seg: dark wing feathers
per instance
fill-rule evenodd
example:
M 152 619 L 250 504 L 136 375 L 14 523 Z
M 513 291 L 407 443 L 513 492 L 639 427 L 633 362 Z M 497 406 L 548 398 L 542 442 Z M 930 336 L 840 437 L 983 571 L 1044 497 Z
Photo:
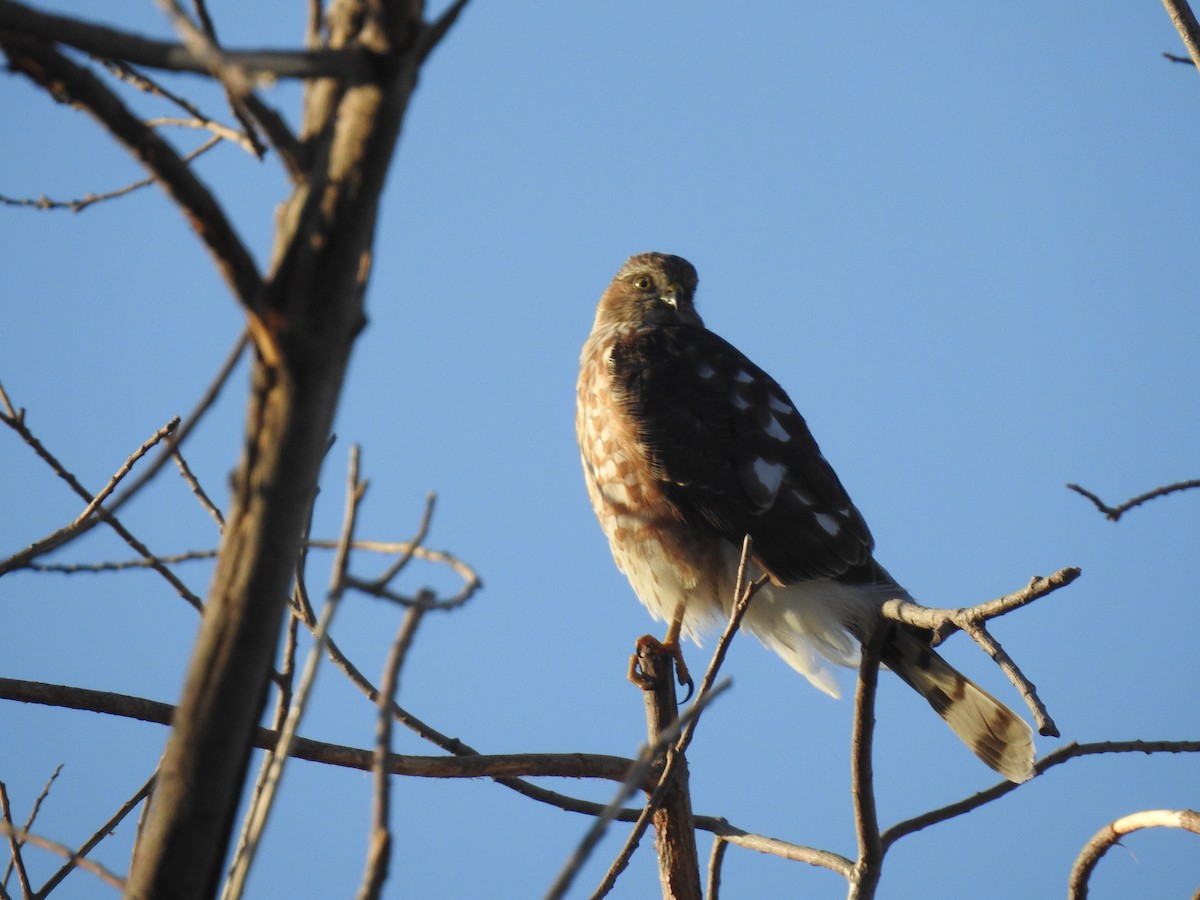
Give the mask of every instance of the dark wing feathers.
M 701 327 L 683 325 L 640 329 L 615 342 L 610 361 L 619 401 L 639 429 L 639 438 L 650 455 L 653 473 L 684 519 L 697 515 L 736 545 L 749 532 L 759 565 L 781 584 L 829 576 L 857 582 L 874 580 L 876 568 L 871 558 L 872 540 L 866 525 L 830 465 L 825 461 L 802 416 L 773 379 L 723 339 Z

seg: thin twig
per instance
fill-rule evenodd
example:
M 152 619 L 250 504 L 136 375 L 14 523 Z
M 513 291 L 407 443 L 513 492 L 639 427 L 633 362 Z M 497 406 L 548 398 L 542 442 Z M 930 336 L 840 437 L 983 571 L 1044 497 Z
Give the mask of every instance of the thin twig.
M 97 876 L 111 886 L 119 890 L 124 890 L 125 882 L 102 865 L 88 859 L 79 857 L 67 846 L 21 829 L 14 828 L 6 822 L 0 822 L 0 833 L 16 837 L 23 843 L 30 844 L 67 858 L 77 866 Z
M 892 599 L 883 604 L 881 611 L 884 618 L 931 631 L 934 636 L 934 644 L 939 643 L 955 631 L 962 630 L 972 637 L 997 663 L 1023 698 L 1036 719 L 1040 734 L 1058 736 L 1058 731 L 1033 683 L 1020 669 L 995 638 L 987 630 L 984 623 L 1026 605 L 1071 583 L 1082 574 L 1078 567 L 1066 567 L 1045 578 L 1035 576 L 1025 588 L 996 599 L 965 608 L 930 608 L 908 600 Z
M 5 49 L 10 69 L 26 76 L 60 101 L 80 106 L 96 119 L 153 175 L 159 178 L 163 188 L 184 213 L 186 219 L 209 252 L 213 262 L 244 309 L 253 314 L 260 306 L 263 280 L 253 257 L 212 194 L 170 144 L 140 120 L 109 87 L 89 69 L 75 63 L 51 45 L 4 30 L 4 14 L 16 4 L 0 0 L 0 45 Z
M 708 865 L 708 879 L 705 900 L 719 900 L 721 871 L 726 851 L 729 843 L 720 837 L 714 837 Z
M 132 548 L 146 560 L 148 565 L 165 578 L 185 600 L 198 610 L 202 610 L 202 604 L 198 597 L 145 546 L 126 529 L 110 510 L 99 504 L 93 508 L 95 520 L 106 522 Z M 78 481 L 41 443 L 25 425 L 24 409 L 19 414 L 12 416 L 0 416 L 0 421 L 14 429 L 39 457 L 43 459 L 70 488 L 91 506 L 94 495 L 81 485 Z M 59 546 L 90 528 L 86 523 L 94 520 L 90 516 L 73 528 L 68 525 L 69 535 L 45 539 L 0 563 L 0 575 L 17 568 L 22 568 L 35 557 Z
M 939 640 L 943 640 L 955 630 L 964 628 L 967 622 L 984 622 L 1015 610 L 1072 583 L 1081 575 L 1081 569 L 1074 567 L 1065 567 L 1047 577 L 1034 576 L 1026 587 L 998 598 L 965 608 L 940 608 L 928 607 L 909 601 L 894 599 L 886 601 L 881 608 L 881 613 L 884 617 L 938 633 Z
M 429 492 L 426 497 L 426 505 L 416 534 L 409 542 L 401 554 L 374 582 L 370 582 L 369 586 L 385 589 L 401 570 L 405 568 L 413 558 L 417 550 L 424 542 L 430 526 L 436 501 L 436 496 L 433 492 Z
M 206 493 L 187 463 L 177 445 L 172 455 L 185 481 L 204 509 L 214 518 L 219 528 L 224 529 L 225 519 L 220 510 Z
M 1081 744 L 1072 742 L 1048 754 L 1034 765 L 1036 775 L 1044 775 L 1048 770 L 1075 758 L 1110 753 L 1200 753 L 1200 741 L 1154 741 L 1134 740 L 1096 742 Z M 885 850 L 901 838 L 930 826 L 955 818 L 1006 795 L 1021 786 L 1006 780 L 962 800 L 897 823 L 886 829 L 881 836 Z
M 68 859 L 36 892 L 36 897 L 45 898 L 77 866 L 78 860 L 84 857 L 105 838 L 109 836 L 124 818 L 139 804 L 149 796 L 157 776 L 157 770 L 129 799 L 76 850 L 72 858 Z
M 1200 479 L 1183 481 L 1157 488 L 1133 498 L 1115 507 L 1108 506 L 1094 493 L 1074 483 L 1068 483 L 1065 487 L 1078 493 L 1088 499 L 1111 521 L 1115 522 L 1119 520 L 1124 513 L 1153 499 L 1180 491 L 1200 488 Z
M 346 500 L 342 534 L 334 563 L 330 588 L 313 636 L 313 643 L 308 655 L 277 745 L 272 752 L 273 756 L 262 790 L 249 817 L 251 823 L 246 832 L 246 843 L 227 880 L 223 895 L 235 900 L 241 897 L 281 781 L 287 760 L 291 753 L 325 647 L 329 628 L 344 592 L 344 578 L 359 507 L 367 485 L 359 480 L 359 449 L 356 445 L 351 447 L 347 478 Z
M 1007 652 L 982 623 L 966 622 L 964 629 L 989 655 L 993 659 L 1019 692 L 1035 719 L 1039 734 L 1046 736 L 1057 737 L 1061 736 L 1057 727 L 1036 690 L 1036 686 L 1023 672 Z
M 0 204 L 50 210 L 57 209 L 67 209 L 73 212 L 79 212 L 94 204 L 124 196 L 154 184 L 160 179 L 152 175 L 119 188 L 98 194 L 89 193 L 82 198 L 65 201 L 54 200 L 44 196 L 35 199 L 17 198 L 0 195 Z M 190 162 L 219 144 L 225 139 L 220 136 L 213 136 L 199 146 L 182 157 L 183 162 Z
M 253 144 L 246 138 L 245 134 L 217 121 L 201 117 L 186 118 L 162 116 L 146 120 L 146 124 L 152 127 L 174 127 L 209 131 L 215 136 L 235 144 L 254 153 Z
M 23 417 L 18 421 L 6 416 L 0 416 L 0 420 L 13 427 L 32 448 L 82 497 L 88 500 L 87 505 L 71 522 L 0 563 L 0 574 L 24 567 L 29 561 L 59 548 L 92 526 L 87 524 L 100 510 L 101 505 L 133 467 L 146 453 L 175 430 L 181 421 L 177 416 L 157 431 L 128 457 L 100 492 L 92 496 L 74 478 L 34 437 L 25 424 Z
M 10 867 L 15 867 L 24 898 L 32 896 L 32 890 L 21 851 L 22 842 L 18 837 L 18 829 L 15 828 L 11 813 L 11 809 L 6 786 L 4 782 L 0 781 L 0 820 L 7 829 L 11 860 Z M 7 878 L 7 870 L 4 877 Z
M 874 790 L 873 765 L 873 740 L 875 720 L 875 701 L 881 650 L 892 626 L 885 622 L 876 628 L 862 647 L 855 697 L 851 754 L 851 794 L 853 802 L 858 854 L 850 880 L 850 899 L 855 900 L 868 900 L 874 896 L 881 872 L 884 850 L 880 835 Z
M 417 51 L 418 61 L 422 63 L 445 36 L 453 25 L 467 4 L 470 0 L 456 0 L 436 21 L 425 26 L 418 36 Z
M 265 155 L 266 150 L 244 103 L 245 98 L 251 95 L 248 90 L 245 95 L 234 95 L 227 87 L 226 95 L 232 111 L 243 127 L 245 134 L 253 149 L 254 154 L 260 159 Z M 193 0 L 193 6 L 202 32 L 216 51 L 220 52 L 220 45 L 216 32 L 215 25 L 208 11 L 205 0 Z
M 1142 811 L 1124 816 L 1108 824 L 1094 835 L 1086 844 L 1075 861 L 1070 874 L 1068 886 L 1068 900 L 1086 900 L 1090 876 L 1104 854 L 1123 837 L 1138 830 L 1157 827 L 1177 828 L 1200 835 L 1200 813 L 1193 810 L 1175 810 L 1158 809 Z
M 393 643 L 383 674 L 377 706 L 376 743 L 373 768 L 374 784 L 373 819 L 366 867 L 358 895 L 359 900 L 378 900 L 388 875 L 392 839 L 389 826 L 391 773 L 389 767 L 394 719 L 390 711 L 398 689 L 400 670 L 415 637 L 416 631 L 425 612 L 422 607 L 410 607 L 404 615 Z
M 180 446 L 216 401 L 242 356 L 249 342 L 248 332 L 243 330 L 207 388 L 191 412 L 186 416 L 177 432 L 142 474 L 115 497 L 109 507 L 110 511 L 114 512 L 127 502 L 147 483 L 158 474 L 172 455 L 176 447 Z

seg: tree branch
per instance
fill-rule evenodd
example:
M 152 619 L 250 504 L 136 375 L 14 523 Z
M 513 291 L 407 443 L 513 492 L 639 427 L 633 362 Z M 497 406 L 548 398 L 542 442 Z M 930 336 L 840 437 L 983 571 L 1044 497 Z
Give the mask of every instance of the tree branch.
M 1049 770 L 1074 758 L 1109 753 L 1200 753 L 1200 741 L 1151 741 L 1135 740 L 1097 742 L 1081 744 L 1072 742 L 1048 754 L 1035 764 L 1036 775 L 1043 775 Z M 885 850 L 901 838 L 930 826 L 955 818 L 1006 795 L 1021 786 L 1012 782 L 1002 781 L 992 787 L 959 801 L 900 822 L 883 831 L 882 839 Z
M 89 70 L 73 62 L 49 45 L 0 30 L 0 45 L 8 55 L 11 68 L 27 76 L 59 101 L 80 106 L 95 118 L 144 165 L 185 213 L 189 222 L 210 253 L 217 268 L 244 307 L 253 311 L 259 304 L 262 281 L 254 261 L 213 196 L 171 146 L 129 111 L 122 101 Z M 0 0 L 1 13 L 7 0 Z
M 424 756 L 388 754 L 388 769 L 392 774 L 434 778 L 479 778 L 544 777 L 595 778 L 622 783 L 633 761 L 626 758 L 597 754 L 566 753 L 477 754 L 449 756 Z M 69 686 L 0 678 L 0 699 L 94 712 L 169 726 L 177 709 L 173 705 L 138 697 Z M 375 751 L 297 737 L 291 751 L 292 758 L 370 772 L 374 765 Z M 279 744 L 280 731 L 260 727 L 255 729 L 253 746 L 270 751 Z M 630 810 L 634 819 L 640 810 Z
M 1169 810 L 1160 809 L 1137 812 L 1120 818 L 1107 825 L 1094 835 L 1086 844 L 1073 865 L 1068 884 L 1068 900 L 1085 900 L 1088 895 L 1088 882 L 1093 871 L 1103 855 L 1124 836 L 1145 828 L 1160 827 L 1178 828 L 1200 835 L 1200 814 L 1192 810 Z
M 1180 482 L 1157 488 L 1133 498 L 1115 507 L 1108 506 L 1094 493 L 1074 483 L 1068 483 L 1066 487 L 1091 500 L 1098 510 L 1102 513 L 1111 521 L 1115 522 L 1119 520 L 1124 513 L 1153 499 L 1179 491 L 1200 488 L 1200 479 Z
M 0 0 L 0 30 L 63 44 L 93 55 L 162 70 L 208 74 L 208 64 L 182 44 L 148 39 L 109 27 L 90 23 L 70 17 L 45 13 L 11 0 Z M 258 49 L 226 51 L 220 55 L 225 64 L 236 65 L 254 77 L 301 78 L 339 77 L 355 80 L 363 78 L 368 67 L 364 54 L 355 50 L 276 50 Z
M 1194 65 L 1200 67 L 1200 25 L 1186 0 L 1163 0 L 1164 6 L 1182 39 Z

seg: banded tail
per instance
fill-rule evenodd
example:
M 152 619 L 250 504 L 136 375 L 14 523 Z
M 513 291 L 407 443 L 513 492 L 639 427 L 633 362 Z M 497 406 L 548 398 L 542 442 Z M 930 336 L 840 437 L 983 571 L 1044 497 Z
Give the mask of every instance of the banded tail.
M 881 660 L 902 679 L 924 697 L 963 742 L 986 764 L 1011 782 L 1022 783 L 1034 776 L 1035 754 L 1030 726 L 999 701 L 958 672 L 928 646 L 919 632 L 895 627 L 885 644 Z

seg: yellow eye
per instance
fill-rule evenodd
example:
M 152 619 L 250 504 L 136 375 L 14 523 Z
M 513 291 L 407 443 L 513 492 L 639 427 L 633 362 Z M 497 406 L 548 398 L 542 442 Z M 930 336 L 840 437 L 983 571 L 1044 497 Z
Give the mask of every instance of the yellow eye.
M 653 287 L 653 282 L 650 276 L 645 274 L 635 276 L 632 283 L 635 288 L 639 290 L 647 290 Z

